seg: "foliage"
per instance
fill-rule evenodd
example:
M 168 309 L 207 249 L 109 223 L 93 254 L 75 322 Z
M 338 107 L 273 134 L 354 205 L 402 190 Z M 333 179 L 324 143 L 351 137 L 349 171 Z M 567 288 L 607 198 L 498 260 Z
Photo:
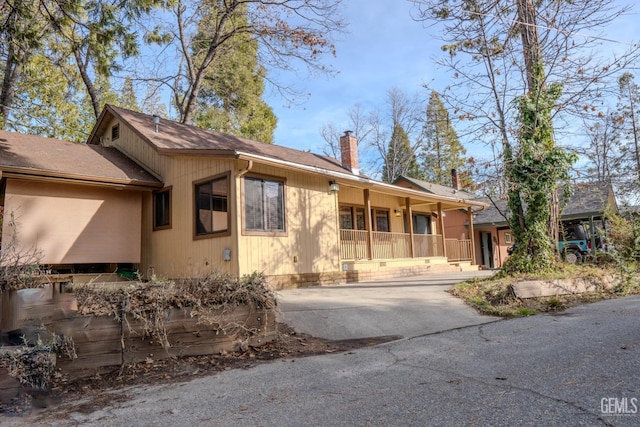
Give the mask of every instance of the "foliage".
M 640 218 L 635 215 L 626 218 L 619 215 L 610 214 L 608 217 L 609 223 L 606 240 L 610 255 L 614 264 L 617 273 L 622 283 L 618 286 L 617 291 L 623 293 L 640 292 Z
M 532 315 L 541 312 L 551 312 L 563 310 L 576 305 L 624 295 L 626 294 L 618 288 L 608 289 L 602 286 L 617 274 L 614 268 L 602 268 L 589 265 L 567 265 L 562 270 L 548 271 L 540 273 L 511 275 L 500 274 L 484 279 L 473 279 L 456 285 L 451 289 L 451 293 L 460 298 L 483 314 L 505 317 L 519 317 Z M 581 294 L 563 295 L 522 299 L 516 297 L 512 287 L 516 283 L 520 281 L 539 280 L 552 281 L 576 278 L 580 277 L 594 284 L 596 291 Z M 640 293 L 640 288 L 635 290 Z
M 48 343 L 40 340 L 34 343 L 25 342 L 25 346 L 15 349 L 7 349 L 0 353 L 0 367 L 6 368 L 10 376 L 16 378 L 22 385 L 34 390 L 48 390 L 56 380 L 61 376 L 56 367 L 56 355 L 61 354 L 71 358 L 75 357 L 75 352 L 72 343 L 66 338 L 54 334 L 52 338 Z
M 469 189 L 473 186 L 469 174 L 464 172 L 467 162 L 465 156 L 466 150 L 459 140 L 456 132 L 453 128 L 448 112 L 442 101 L 438 92 L 432 90 L 426 110 L 426 121 L 424 126 L 423 135 L 424 140 L 421 152 L 424 180 L 446 186 L 451 186 L 451 172 L 453 168 L 459 172 L 459 176 L 464 178 L 460 183 L 462 188 Z
M 215 65 L 206 72 L 199 99 L 195 120 L 197 126 L 268 143 L 272 143 L 277 120 L 271 108 L 262 100 L 266 70 L 258 64 L 258 41 L 244 33 L 233 39 L 215 60 Z M 206 16 L 198 23 L 199 33 L 195 39 L 205 39 L 204 34 L 208 30 L 212 16 Z M 246 25 L 246 16 L 239 16 L 236 25 Z M 202 51 L 196 44 L 193 55 L 197 57 Z
M 505 165 L 509 194 L 508 206 L 511 214 L 511 228 L 518 245 L 502 267 L 505 274 L 528 273 L 555 268 L 556 262 L 556 243 L 549 234 L 549 224 L 551 220 L 550 208 L 553 208 L 552 196 L 556 191 L 559 182 L 568 183 L 570 166 L 576 160 L 575 155 L 556 146 L 553 139 L 553 127 L 551 121 L 551 112 L 561 92 L 560 85 L 552 84 L 548 89 L 536 86 L 526 95 L 521 98 L 519 104 L 521 125 L 519 151 L 512 154 L 509 146 L 505 151 Z M 565 185 L 565 195 L 571 188 Z
M 400 124 L 396 124 L 393 129 L 384 161 L 382 172 L 382 181 L 392 183 L 401 175 L 407 176 L 413 178 L 422 179 L 423 175 L 421 171 L 410 143 L 408 135 Z
M 229 309 L 235 306 L 246 305 L 252 308 L 269 310 L 277 308 L 275 296 L 266 286 L 265 277 L 261 274 L 255 273 L 238 278 L 221 274 L 215 274 L 199 279 L 187 280 L 181 283 L 156 279 L 146 283 L 134 282 L 130 284 L 115 286 L 107 284 L 97 285 L 92 283 L 84 284 L 73 284 L 72 289 L 78 303 L 79 314 L 111 317 L 120 322 L 127 322 L 127 316 L 143 322 L 144 326 L 143 334 L 154 338 L 166 348 L 171 347 L 166 335 L 165 318 L 165 311 L 169 309 L 189 308 L 192 316 L 196 316 L 203 323 L 217 325 L 221 331 L 227 326 L 222 324 L 217 309 Z
M 172 75 L 161 80 L 169 81 L 173 96 L 173 103 L 178 111 L 181 123 L 191 123 L 198 112 L 198 104 L 207 76 L 215 75 L 214 69 L 221 64 L 220 60 L 235 48 L 235 43 L 257 43 L 258 63 L 264 68 L 292 69 L 296 60 L 315 71 L 327 71 L 318 61 L 324 54 L 336 54 L 331 38 L 333 34 L 342 30 L 343 22 L 338 15 L 342 1 L 328 0 L 291 0 L 283 2 L 275 2 L 268 0 L 244 0 L 225 2 L 213 2 L 205 0 L 179 0 L 166 3 L 174 20 L 158 26 L 155 32 L 146 35 L 147 41 L 161 45 L 163 54 L 175 53 L 179 60 L 172 58 L 170 63 L 177 65 L 178 70 L 168 72 Z M 205 31 L 198 28 L 199 22 L 204 22 Z M 278 86 L 285 92 L 289 88 Z M 278 85 L 272 79 L 271 84 Z

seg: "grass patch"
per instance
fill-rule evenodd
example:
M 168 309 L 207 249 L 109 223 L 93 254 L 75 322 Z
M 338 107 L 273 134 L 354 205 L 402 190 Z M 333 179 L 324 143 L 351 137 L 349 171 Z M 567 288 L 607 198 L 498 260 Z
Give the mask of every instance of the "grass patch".
M 502 317 L 524 317 L 543 312 L 556 312 L 581 304 L 632 294 L 640 294 L 640 281 L 636 278 L 630 281 L 626 278 L 620 278 L 624 286 L 616 286 L 610 290 L 598 286 L 598 291 L 589 293 L 522 299 L 517 298 L 512 287 L 516 282 L 527 280 L 550 280 L 567 279 L 581 277 L 589 280 L 596 284 L 604 283 L 606 277 L 616 276 L 615 270 L 590 265 L 568 265 L 561 270 L 543 272 L 533 275 L 508 276 L 500 273 L 490 278 L 478 279 L 472 279 L 458 284 L 449 291 L 483 314 Z

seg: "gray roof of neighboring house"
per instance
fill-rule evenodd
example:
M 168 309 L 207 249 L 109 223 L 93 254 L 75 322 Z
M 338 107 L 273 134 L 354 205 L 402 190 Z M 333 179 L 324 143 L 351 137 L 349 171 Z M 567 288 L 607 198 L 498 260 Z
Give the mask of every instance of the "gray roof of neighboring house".
M 0 131 L 0 170 L 11 173 L 49 178 L 60 178 L 76 180 L 151 187 L 161 186 L 160 182 L 148 173 L 141 167 L 114 148 L 83 144 L 31 135 L 4 131 Z
M 602 215 L 609 200 L 609 196 L 613 196 L 613 190 L 610 184 L 601 182 L 585 183 L 576 183 L 573 188 L 574 193 L 567 202 L 561 214 L 561 220 L 576 219 Z M 474 215 L 474 226 L 478 227 L 487 226 L 507 226 L 508 223 L 502 214 L 507 214 L 507 200 L 503 199 L 491 200 L 486 197 L 481 200 L 489 204 L 486 209 Z M 617 207 L 613 206 L 614 211 L 617 211 Z M 559 197 L 562 199 L 562 192 Z
M 401 185 L 403 180 L 404 181 L 411 185 L 412 185 L 419 189 L 436 195 L 454 197 L 458 197 L 469 200 L 478 198 L 473 194 L 463 190 L 454 189 L 453 187 L 449 187 L 417 179 L 404 176 L 399 176 L 393 184 Z

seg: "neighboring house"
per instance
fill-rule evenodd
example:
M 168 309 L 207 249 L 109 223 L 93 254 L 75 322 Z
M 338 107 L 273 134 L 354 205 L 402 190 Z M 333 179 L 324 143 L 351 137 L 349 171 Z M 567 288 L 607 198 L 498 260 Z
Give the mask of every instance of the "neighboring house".
M 475 232 L 476 260 L 477 264 L 486 268 L 500 268 L 508 256 L 507 249 L 515 243 L 509 224 L 505 218 L 507 214 L 507 201 L 503 199 L 493 200 L 485 199 L 490 207 L 473 215 L 473 224 Z M 609 208 L 613 214 L 618 212 L 612 185 L 596 181 L 595 183 L 578 183 L 574 185 L 572 197 L 567 201 L 560 217 L 562 222 L 582 222 L 590 225 L 592 230 L 601 225 L 605 212 Z
M 48 225 L 55 232 L 37 234 L 37 242 L 51 261 L 75 264 L 76 258 L 49 257 L 57 243 L 48 238 L 63 231 L 67 223 L 58 223 L 69 211 L 78 210 L 92 222 L 103 223 L 104 229 L 83 228 L 79 221 L 74 225 L 89 244 L 79 246 L 80 252 L 93 252 L 98 240 L 115 241 L 111 250 L 126 242 L 129 255 L 115 262 L 131 263 L 145 278 L 154 275 L 171 278 L 198 277 L 214 271 L 238 275 L 259 271 L 267 275 L 273 288 L 310 284 L 331 283 L 423 273 L 434 269 L 449 267 L 446 248 L 455 246 L 457 253 L 470 252 L 473 245 L 469 238 L 445 243 L 442 233 L 444 213 L 465 209 L 468 217 L 485 204 L 454 195 L 439 195 L 374 181 L 358 172 L 357 139 L 348 133 L 341 137 L 342 163 L 332 158 L 275 145 L 271 145 L 206 130 L 107 105 L 85 145 L 57 142 L 62 160 L 54 170 L 78 181 L 77 187 L 67 185 L 81 193 L 72 200 L 91 199 L 93 191 L 106 194 L 86 212 L 81 204 L 55 204 L 46 209 L 58 218 Z M 28 208 L 31 193 L 22 192 L 23 179 L 12 176 L 5 200 L 5 212 Z M 96 222 L 97 206 L 114 206 L 131 193 L 134 200 Z M 16 160 L 9 154 L 27 136 L 12 134 L 15 144 L 0 157 L 2 174 Z M 115 258 L 103 256 L 98 251 L 90 257 L 92 263 L 102 263 L 111 268 Z M 23 217 L 23 231 L 32 229 L 30 217 Z M 47 215 L 47 211 L 37 205 L 33 210 L 39 217 Z M 114 170 L 108 173 L 94 166 L 110 164 Z M 42 187 L 37 197 L 48 198 L 49 188 Z M 470 255 L 455 263 L 471 265 Z M 39 181 L 49 179 L 45 171 L 37 174 Z M 7 205 L 8 196 L 22 197 Z M 77 175 L 91 177 L 83 180 L 72 173 L 78 167 Z M 87 153 L 96 154 L 100 159 L 89 158 Z M 411 227 L 405 218 L 413 218 Z

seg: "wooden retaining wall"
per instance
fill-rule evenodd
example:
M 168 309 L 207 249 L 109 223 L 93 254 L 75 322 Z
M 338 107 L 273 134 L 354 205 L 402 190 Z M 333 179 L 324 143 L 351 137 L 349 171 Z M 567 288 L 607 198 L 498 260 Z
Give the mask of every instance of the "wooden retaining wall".
M 174 357 L 217 354 L 234 351 L 247 346 L 256 346 L 274 340 L 276 336 L 275 314 L 271 311 L 253 310 L 245 306 L 239 306 L 224 311 L 220 310 L 215 317 L 221 323 L 210 326 L 198 323 L 197 317 L 192 317 L 188 309 L 167 311 L 165 322 L 168 340 L 171 346 L 165 350 L 155 337 L 143 336 L 144 324 L 131 318 L 121 324 L 107 317 L 80 316 L 54 321 L 49 327 L 56 333 L 72 338 L 77 356 L 73 361 L 63 356 L 58 357 L 57 364 L 62 372 L 72 377 L 83 376 L 98 368 L 143 362 L 149 359 L 158 360 Z M 224 330 L 218 330 L 219 325 Z

